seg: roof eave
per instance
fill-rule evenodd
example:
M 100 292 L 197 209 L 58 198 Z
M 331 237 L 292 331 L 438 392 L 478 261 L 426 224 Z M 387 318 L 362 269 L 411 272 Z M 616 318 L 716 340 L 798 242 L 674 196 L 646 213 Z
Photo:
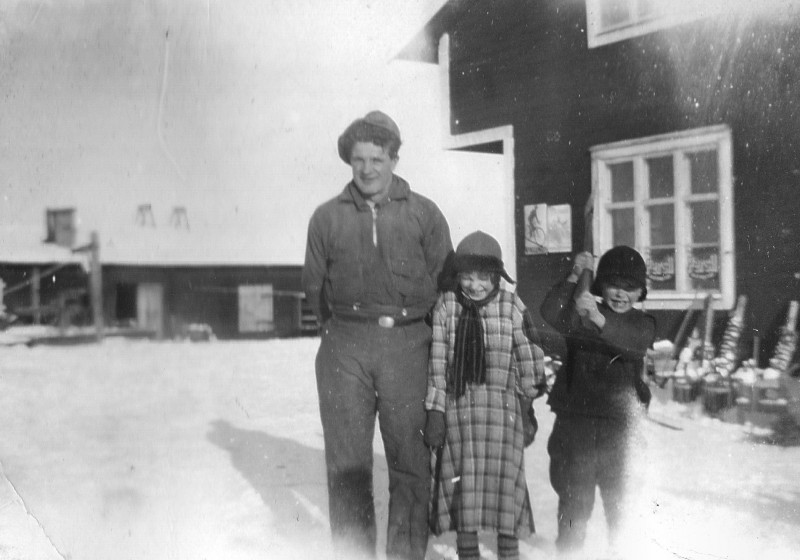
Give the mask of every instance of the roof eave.
M 439 41 L 442 35 L 451 25 L 461 11 L 462 5 L 467 4 L 470 0 L 450 0 L 445 3 L 395 56 L 395 59 L 438 64 L 438 51 Z

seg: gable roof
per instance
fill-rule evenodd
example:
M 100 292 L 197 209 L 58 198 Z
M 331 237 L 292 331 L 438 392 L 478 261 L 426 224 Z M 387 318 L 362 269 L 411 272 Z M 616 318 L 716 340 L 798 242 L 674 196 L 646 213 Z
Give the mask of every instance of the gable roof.
M 184 230 L 172 228 L 155 228 L 132 226 L 127 228 L 116 230 L 105 235 L 100 232 L 100 259 L 103 264 L 157 266 L 260 266 L 288 265 L 293 264 L 280 254 L 281 240 L 267 240 L 248 234 L 244 231 L 219 230 Z
M 101 263 L 105 265 L 155 266 L 160 267 L 205 266 L 296 266 L 301 264 L 283 256 L 281 239 L 266 239 L 245 231 L 217 229 L 182 230 L 168 227 L 154 228 L 131 225 L 99 233 Z M 0 263 L 26 265 L 87 263 L 88 252 L 72 249 L 43 241 L 44 235 L 35 227 L 19 225 L 0 225 Z M 85 232 L 79 232 L 76 248 L 88 245 L 88 237 Z

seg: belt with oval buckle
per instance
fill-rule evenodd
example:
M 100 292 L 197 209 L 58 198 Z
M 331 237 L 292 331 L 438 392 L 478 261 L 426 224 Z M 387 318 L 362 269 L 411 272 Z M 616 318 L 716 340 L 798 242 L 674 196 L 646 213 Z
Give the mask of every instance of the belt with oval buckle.
M 411 317 L 402 316 L 396 317 L 388 315 L 382 315 L 377 317 L 368 315 L 354 315 L 334 313 L 334 316 L 340 320 L 347 322 L 367 323 L 373 325 L 377 322 L 378 325 L 383 328 L 391 328 L 410 325 L 415 323 L 424 321 L 425 316 Z

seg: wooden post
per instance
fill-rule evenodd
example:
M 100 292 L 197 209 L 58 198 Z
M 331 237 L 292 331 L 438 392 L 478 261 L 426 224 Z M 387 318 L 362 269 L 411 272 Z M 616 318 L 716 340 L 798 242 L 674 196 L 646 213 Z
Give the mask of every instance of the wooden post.
M 95 328 L 95 335 L 98 341 L 102 340 L 103 336 L 103 320 L 102 297 L 102 276 L 100 258 L 100 248 L 98 232 L 94 231 L 91 233 L 90 272 L 90 295 L 93 314 L 93 320 Z
M 33 312 L 33 324 L 37 325 L 41 324 L 41 309 L 40 286 L 40 270 L 38 266 L 34 266 L 32 271 L 31 292 L 31 305 Z

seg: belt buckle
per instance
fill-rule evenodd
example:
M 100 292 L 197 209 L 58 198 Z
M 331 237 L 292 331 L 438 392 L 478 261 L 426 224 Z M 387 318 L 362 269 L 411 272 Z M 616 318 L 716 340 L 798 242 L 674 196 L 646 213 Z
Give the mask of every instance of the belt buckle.
M 395 323 L 394 317 L 384 315 L 379 317 L 378 322 L 379 326 L 386 328 L 392 328 Z

